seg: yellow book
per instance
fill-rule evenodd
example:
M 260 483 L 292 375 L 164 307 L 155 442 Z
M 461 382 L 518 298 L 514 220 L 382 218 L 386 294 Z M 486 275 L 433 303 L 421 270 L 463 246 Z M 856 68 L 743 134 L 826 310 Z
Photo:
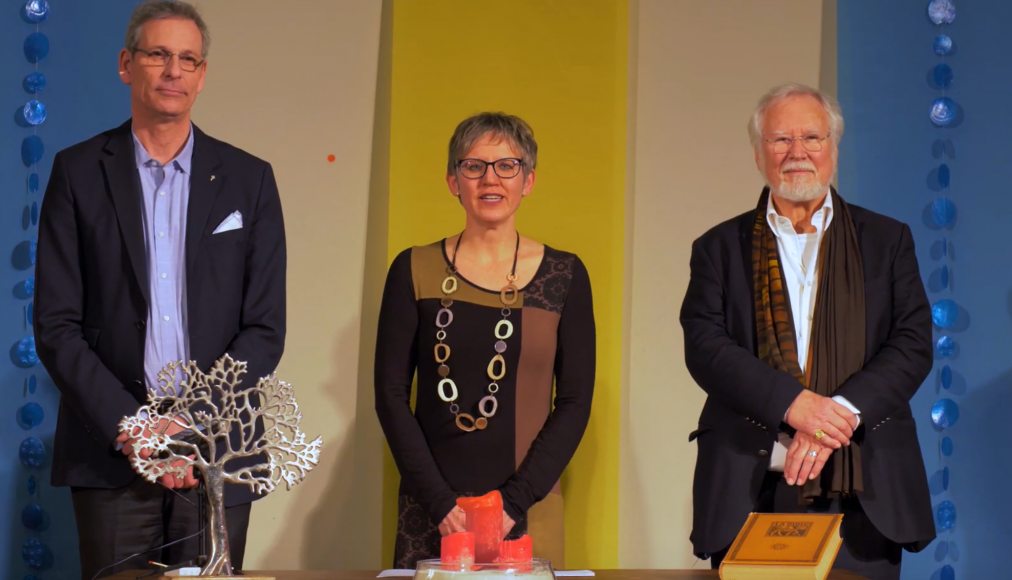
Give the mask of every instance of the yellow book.
M 842 543 L 840 528 L 843 516 L 839 514 L 832 515 L 795 513 L 774 514 L 768 513 L 751 513 L 729 549 L 719 568 L 719 576 L 723 580 L 826 580 Z

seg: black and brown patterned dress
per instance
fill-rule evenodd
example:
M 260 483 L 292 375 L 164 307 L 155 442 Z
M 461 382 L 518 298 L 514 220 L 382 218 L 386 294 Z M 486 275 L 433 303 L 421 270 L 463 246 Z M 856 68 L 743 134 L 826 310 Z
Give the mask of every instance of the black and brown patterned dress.
M 504 353 L 507 375 L 498 382 L 498 408 L 485 429 L 465 432 L 458 428 L 448 405 L 436 392 L 440 377 L 434 355 L 437 328 L 436 317 L 444 297 L 441 287 L 449 264 L 444 241 L 403 251 L 393 262 L 386 281 L 378 329 L 375 365 L 375 394 L 377 414 L 401 475 L 398 522 L 394 566 L 412 568 L 418 559 L 438 557 L 440 537 L 436 526 L 454 506 L 457 496 L 482 494 L 497 488 L 502 493 L 505 511 L 518 523 L 512 534 L 528 531 L 534 539 L 536 552 L 562 562 L 562 501 L 558 480 L 579 444 L 589 418 L 595 375 L 595 332 L 589 276 L 578 256 L 545 246 L 544 257 L 533 279 L 522 290 L 509 318 L 514 328 Z M 444 342 L 451 348 L 450 375 L 458 387 L 460 411 L 479 417 L 478 403 L 488 392 L 487 364 L 496 353 L 494 329 L 503 316 L 499 292 L 478 288 L 459 275 L 460 283 L 451 307 L 454 321 L 447 327 Z M 412 386 L 416 371 L 418 387 L 412 412 Z

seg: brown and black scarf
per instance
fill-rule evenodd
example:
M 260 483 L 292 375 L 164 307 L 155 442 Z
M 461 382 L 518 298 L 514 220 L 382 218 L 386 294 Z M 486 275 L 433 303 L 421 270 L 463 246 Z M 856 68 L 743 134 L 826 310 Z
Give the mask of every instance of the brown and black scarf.
M 758 357 L 774 368 L 789 373 L 806 387 L 821 395 L 831 396 L 844 381 L 863 367 L 865 354 L 865 303 L 863 266 L 856 230 L 847 205 L 832 189 L 834 215 L 821 243 L 817 260 L 818 284 L 806 374 L 802 373 L 798 359 L 798 350 L 790 303 L 784 284 L 776 237 L 770 228 L 766 216 L 770 192 L 768 187 L 762 192 L 755 214 L 752 236 L 753 287 L 756 317 Z M 803 498 L 826 497 L 830 492 L 855 493 L 863 490 L 859 446 L 854 444 L 835 451 L 819 477 L 804 484 Z

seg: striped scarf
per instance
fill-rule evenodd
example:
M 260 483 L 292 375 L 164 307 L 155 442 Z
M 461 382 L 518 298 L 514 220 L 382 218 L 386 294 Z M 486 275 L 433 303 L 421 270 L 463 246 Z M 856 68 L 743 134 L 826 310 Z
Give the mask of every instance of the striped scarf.
M 822 239 L 816 266 L 819 276 L 806 374 L 802 372 L 798 358 L 798 350 L 790 303 L 784 283 L 776 238 L 769 226 L 766 216 L 770 192 L 768 186 L 762 192 L 755 214 L 752 235 L 752 269 L 758 357 L 774 368 L 789 373 L 804 386 L 823 396 L 831 396 L 842 383 L 863 367 L 865 354 L 865 310 L 863 266 L 856 230 L 847 205 L 835 190 L 831 191 L 835 215 Z M 834 452 L 819 477 L 806 483 L 802 492 L 805 498 L 827 497 L 829 492 L 854 493 L 863 490 L 860 450 L 857 443 Z

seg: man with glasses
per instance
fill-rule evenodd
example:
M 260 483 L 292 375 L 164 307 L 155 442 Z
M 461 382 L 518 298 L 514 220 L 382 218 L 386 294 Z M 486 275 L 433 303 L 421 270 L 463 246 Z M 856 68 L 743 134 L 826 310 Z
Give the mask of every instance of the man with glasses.
M 210 33 L 196 9 L 183 2 L 160 0 L 141 3 L 132 14 L 119 60 L 119 78 L 131 88 L 131 118 L 126 123 L 56 154 L 40 220 L 36 280 L 35 331 L 39 355 L 62 394 L 51 473 L 54 485 L 70 486 L 78 528 L 83 578 L 141 566 L 148 560 L 177 563 L 195 559 L 202 551 L 197 538 L 204 524 L 198 512 L 194 477 L 163 476 L 158 485 L 148 483 L 131 471 L 129 455 L 141 452 L 127 434 L 117 431 L 121 417 L 134 414 L 152 389 L 159 388 L 158 372 L 168 361 L 193 360 L 204 370 L 226 353 L 248 363 L 247 382 L 272 373 L 282 354 L 285 332 L 285 240 L 279 193 L 269 164 L 203 133 L 191 121 L 191 109 L 204 84 Z M 232 563 L 241 568 L 252 497 L 246 486 L 226 489 L 226 515 Z M 151 425 L 172 435 L 183 429 L 172 423 Z
M 748 127 L 756 163 L 767 183 L 756 209 L 718 225 L 693 243 L 689 286 L 681 310 L 687 368 L 708 395 L 697 428 L 689 438 L 697 441 L 692 541 L 695 553 L 717 567 L 749 512 L 823 512 L 844 514 L 841 549 L 835 565 L 872 578 L 899 579 L 901 550 L 922 550 L 935 536 L 927 484 L 909 402 L 932 366 L 930 310 L 919 274 L 910 229 L 904 224 L 845 202 L 830 184 L 837 168 L 838 144 L 843 132 L 843 115 L 834 100 L 809 87 L 792 84 L 774 88 L 761 99 Z

